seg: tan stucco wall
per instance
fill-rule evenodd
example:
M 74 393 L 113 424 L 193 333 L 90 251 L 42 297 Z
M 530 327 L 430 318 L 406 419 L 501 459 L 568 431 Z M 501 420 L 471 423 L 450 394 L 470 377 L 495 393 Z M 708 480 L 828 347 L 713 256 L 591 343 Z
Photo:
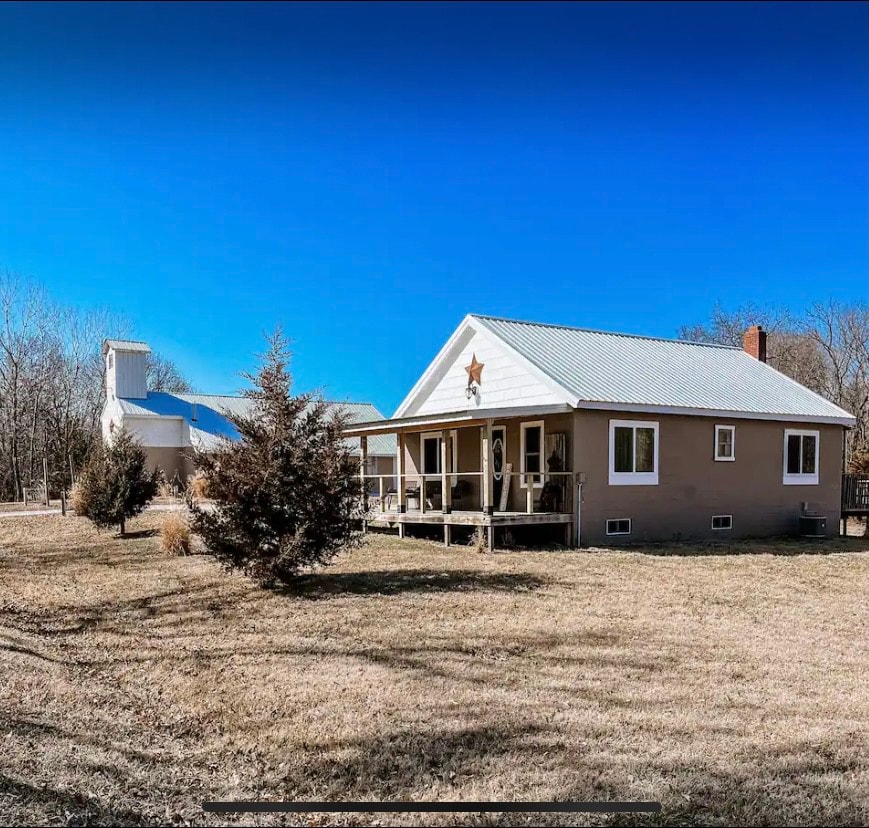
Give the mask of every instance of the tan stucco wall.
M 163 471 L 168 482 L 172 480 L 175 474 L 176 470 L 183 481 L 194 473 L 194 467 L 189 450 L 171 447 L 144 447 L 150 469 L 159 466 Z
M 842 427 L 838 426 L 682 416 L 654 416 L 602 411 L 580 411 L 575 413 L 574 469 L 584 474 L 581 531 L 583 545 L 686 538 L 763 537 L 797 532 L 802 502 L 807 501 L 812 509 L 827 516 L 827 534 L 834 535 L 838 530 L 841 491 Z M 650 486 L 610 486 L 608 480 L 609 419 L 652 420 L 659 422 L 659 485 Z M 784 428 L 802 428 L 820 431 L 819 485 L 804 486 L 782 484 Z M 715 423 L 736 425 L 736 461 L 715 462 L 713 449 Z M 606 519 L 631 518 L 632 535 L 606 538 Z M 733 531 L 711 531 L 711 516 L 719 514 L 733 514 Z

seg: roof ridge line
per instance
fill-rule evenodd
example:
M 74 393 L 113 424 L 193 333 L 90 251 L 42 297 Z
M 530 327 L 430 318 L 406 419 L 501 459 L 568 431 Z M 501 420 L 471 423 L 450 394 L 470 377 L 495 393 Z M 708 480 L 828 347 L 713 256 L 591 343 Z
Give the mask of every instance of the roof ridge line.
M 585 327 L 528 320 L 522 320 L 485 314 L 470 313 L 469 315 L 477 319 L 540 327 L 556 328 L 557 329 L 624 337 L 681 344 L 740 351 L 742 349 L 737 346 L 715 343 L 664 337 L 598 329 Z
M 190 391 L 155 391 L 149 390 L 148 393 L 155 394 L 169 394 L 175 396 L 186 395 L 190 396 L 211 397 L 220 397 L 234 399 L 248 399 L 244 394 L 226 394 Z M 332 405 L 368 405 L 376 408 L 373 402 L 367 401 L 360 402 L 323 399 L 324 403 Z

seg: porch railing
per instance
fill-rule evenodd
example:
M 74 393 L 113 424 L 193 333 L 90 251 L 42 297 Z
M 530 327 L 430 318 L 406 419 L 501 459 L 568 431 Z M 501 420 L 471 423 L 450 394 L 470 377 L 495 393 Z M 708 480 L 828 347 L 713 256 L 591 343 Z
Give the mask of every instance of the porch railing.
M 400 501 L 406 511 L 422 513 L 444 511 L 443 483 L 444 477 L 441 473 L 433 474 L 410 473 L 401 475 L 391 474 L 365 474 L 361 476 L 367 487 L 367 500 L 370 513 L 399 512 Z M 508 511 L 530 514 L 546 512 L 570 514 L 574 509 L 575 473 L 546 471 L 512 475 L 517 484 L 510 497 L 515 508 Z M 482 483 L 483 471 L 462 472 L 446 474 L 446 482 L 450 489 L 449 505 L 453 511 L 484 511 L 486 507 Z M 529 482 L 527 488 L 521 486 L 521 480 L 532 478 L 540 483 Z M 493 502 L 494 511 L 500 511 L 500 503 Z M 403 497 L 399 497 L 399 487 L 403 487 Z
M 842 481 L 842 512 L 849 513 L 860 513 L 869 514 L 869 474 L 844 474 Z

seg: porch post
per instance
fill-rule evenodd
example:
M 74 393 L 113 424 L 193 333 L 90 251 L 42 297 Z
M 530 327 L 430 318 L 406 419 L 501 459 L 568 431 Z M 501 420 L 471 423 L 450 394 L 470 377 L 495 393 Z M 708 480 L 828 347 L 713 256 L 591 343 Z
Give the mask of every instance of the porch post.
M 481 447 L 481 511 L 485 514 L 487 504 L 489 500 L 489 488 L 491 484 L 488 463 L 488 446 L 485 427 L 481 427 L 480 431 Z
M 405 499 L 405 483 L 404 481 L 406 456 L 405 442 L 405 434 L 399 431 L 397 445 L 396 470 L 397 508 L 399 514 L 406 512 Z
M 366 517 L 368 510 L 368 482 L 366 478 L 367 470 L 368 452 L 367 435 L 361 435 L 359 439 L 360 441 L 360 468 L 359 472 L 361 493 L 360 498 L 360 505 L 362 516 L 362 530 L 366 532 Z
M 449 515 L 452 511 L 452 496 L 451 477 L 447 474 L 453 467 L 452 450 L 449 430 L 444 429 L 442 432 L 440 451 L 441 473 L 442 497 L 442 512 Z
M 493 420 L 490 418 L 486 420 L 484 446 L 483 452 L 484 460 L 484 493 L 485 497 L 484 502 L 484 510 L 487 515 L 492 515 L 494 512 L 494 487 L 492 483 L 492 471 L 494 467 L 493 444 L 493 436 L 492 432 Z

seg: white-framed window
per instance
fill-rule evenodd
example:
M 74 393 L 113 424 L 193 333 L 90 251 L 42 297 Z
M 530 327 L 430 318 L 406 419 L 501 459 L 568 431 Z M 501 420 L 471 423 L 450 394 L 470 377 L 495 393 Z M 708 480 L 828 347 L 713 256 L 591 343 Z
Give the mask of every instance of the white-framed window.
M 631 534 L 631 519 L 627 518 L 623 518 L 619 519 L 608 519 L 606 522 L 606 533 L 608 536 L 613 535 L 626 535 Z
M 659 423 L 653 421 L 610 420 L 609 433 L 609 485 L 658 485 L 659 439 Z
M 423 475 L 436 475 L 441 473 L 441 452 L 442 432 L 430 432 L 421 434 L 420 439 L 420 470 Z M 456 430 L 450 430 L 450 467 L 447 471 L 453 476 L 452 485 L 456 484 L 455 474 L 457 470 L 457 434 Z
M 529 478 L 534 488 L 542 488 L 543 482 L 540 472 L 544 470 L 544 421 L 534 421 L 520 423 L 520 486 L 527 489 Z
M 712 521 L 711 526 L 712 530 L 729 530 L 733 528 L 733 520 L 732 515 L 716 515 L 712 517 Z
M 783 485 L 817 485 L 819 481 L 819 431 L 794 429 L 784 429 L 783 461 Z
M 736 427 L 732 425 L 715 425 L 714 434 L 715 432 L 714 461 L 735 461 L 735 433 Z

